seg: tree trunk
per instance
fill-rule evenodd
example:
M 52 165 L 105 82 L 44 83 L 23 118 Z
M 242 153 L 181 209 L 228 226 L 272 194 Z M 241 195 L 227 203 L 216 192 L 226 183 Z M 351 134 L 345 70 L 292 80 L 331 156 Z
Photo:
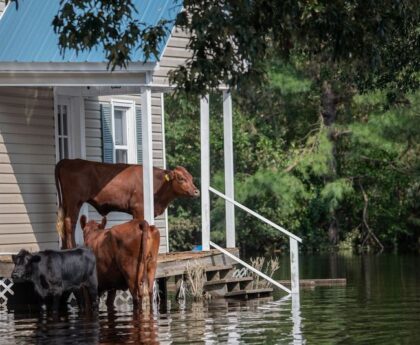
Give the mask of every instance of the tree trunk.
M 335 211 L 333 211 L 330 217 L 330 223 L 328 231 L 328 235 L 329 241 L 331 245 L 337 245 L 338 243 L 338 236 L 339 230 L 337 220 L 335 216 Z
M 336 120 L 337 112 L 338 97 L 332 88 L 331 85 L 328 81 L 324 81 L 322 85 L 321 104 L 321 112 L 324 124 L 328 130 L 328 137 L 331 142 L 332 146 L 330 161 L 330 174 L 325 178 L 325 182 L 332 182 L 337 179 L 336 164 L 336 146 L 334 138 L 335 135 L 333 126 L 334 126 Z M 339 238 L 339 227 L 335 211 L 332 211 L 330 215 L 328 234 L 328 237 L 331 245 L 337 245 Z

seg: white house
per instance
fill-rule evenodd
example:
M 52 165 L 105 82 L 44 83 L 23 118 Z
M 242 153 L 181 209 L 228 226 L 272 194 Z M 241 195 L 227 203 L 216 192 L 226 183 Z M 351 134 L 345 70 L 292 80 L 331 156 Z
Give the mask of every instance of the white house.
M 100 48 L 77 55 L 69 51 L 64 57 L 60 54 L 56 36 L 50 24 L 59 7 L 59 0 L 22 0 L 17 9 L 14 3 L 9 3 L 0 17 L 0 253 L 15 253 L 21 248 L 35 250 L 58 247 L 59 239 L 55 229 L 56 211 L 56 191 L 54 179 L 54 165 L 60 158 L 83 158 L 96 161 L 142 163 L 142 106 L 151 108 L 151 127 L 154 166 L 165 167 L 164 121 L 163 116 L 163 87 L 168 84 L 167 75 L 171 69 L 183 63 L 190 56 L 186 48 L 188 36 L 174 28 L 162 46 L 160 58 L 144 64 L 142 52 L 135 52 L 128 69 L 111 72 L 107 70 L 107 60 Z M 163 18 L 175 18 L 181 7 L 171 0 L 134 0 L 143 21 L 154 23 Z M 161 252 L 168 252 L 166 216 L 162 215 L 155 221 L 161 232 Z M 112 213 L 109 218 L 111 223 L 124 221 L 130 216 L 120 213 Z M 101 219 L 94 209 L 85 205 L 81 212 L 94 219 Z M 82 242 L 80 228 L 76 235 L 78 242 Z M 4 9 L 4 1 L 0 1 L 0 10 Z M 144 88 L 152 84 L 160 87 Z

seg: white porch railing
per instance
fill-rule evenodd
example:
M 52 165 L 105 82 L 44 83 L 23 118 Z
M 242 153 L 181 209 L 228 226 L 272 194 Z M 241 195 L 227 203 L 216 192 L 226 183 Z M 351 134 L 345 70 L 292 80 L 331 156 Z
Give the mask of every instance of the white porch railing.
M 285 229 L 262 216 L 239 203 L 234 200 L 234 170 L 233 147 L 232 114 L 232 98 L 229 90 L 223 90 L 223 97 L 224 156 L 225 170 L 225 189 L 227 196 L 219 192 L 210 186 L 210 146 L 209 117 L 210 113 L 209 108 L 209 95 L 202 96 L 200 100 L 200 131 L 201 153 L 201 183 L 202 235 L 202 250 L 207 251 L 212 246 L 267 280 L 275 286 L 280 288 L 289 293 L 299 293 L 298 243 L 303 241 L 299 238 Z M 210 241 L 210 192 L 214 193 L 226 201 L 226 240 L 227 248 L 235 247 L 235 223 L 234 206 L 238 207 L 276 229 L 289 237 L 290 245 L 291 289 L 290 290 L 259 271 L 253 268 L 235 256 Z
M 278 282 L 274 280 L 270 277 L 259 271 L 250 265 L 240 259 L 225 249 L 210 241 L 210 246 L 218 250 L 227 256 L 231 258 L 248 269 L 249 270 L 255 273 L 263 278 L 272 284 L 285 291 L 290 294 L 291 290 L 286 287 Z
M 290 243 L 290 259 L 291 281 L 291 290 L 290 290 L 281 284 L 277 282 L 263 273 L 257 270 L 229 252 L 212 242 L 209 242 L 211 246 L 220 251 L 231 258 L 268 281 L 272 284 L 288 293 L 299 293 L 299 278 L 298 255 L 298 242 L 302 243 L 302 239 L 280 226 L 276 224 L 252 210 L 225 195 L 224 194 L 209 186 L 209 191 L 224 199 L 226 201 L 238 207 L 257 218 L 288 236 Z

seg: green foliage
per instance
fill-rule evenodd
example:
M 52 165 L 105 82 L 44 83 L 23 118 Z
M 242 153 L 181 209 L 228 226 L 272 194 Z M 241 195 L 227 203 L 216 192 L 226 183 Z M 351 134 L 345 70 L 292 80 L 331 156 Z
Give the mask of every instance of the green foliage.
M 183 10 L 174 21 L 176 25 L 191 34 L 188 46 L 192 53 L 192 58 L 171 73 L 171 79 L 182 91 L 205 94 L 223 84 L 235 87 L 251 81 L 255 84 L 264 82 L 268 71 L 266 61 L 274 54 L 284 59 L 297 56 L 303 57 L 303 63 L 316 64 L 318 79 L 335 79 L 357 84 L 360 88 L 385 87 L 391 86 L 398 91 L 414 90 L 419 86 L 420 12 L 417 0 L 398 1 L 388 0 L 378 2 L 358 0 L 333 1 L 273 0 L 177 0 L 175 4 L 183 6 Z M 61 0 L 61 8 L 53 23 L 62 49 L 72 48 L 81 51 L 103 44 L 111 67 L 125 67 L 130 60 L 130 50 L 143 49 L 147 60 L 151 55 L 158 56 L 159 43 L 168 33 L 169 22 L 164 20 L 151 27 L 132 18 L 134 9 L 132 0 Z
M 282 65 L 275 60 L 270 71 L 273 82 L 255 90 L 241 89 L 234 96 L 235 193 L 238 201 L 303 238 L 304 248 L 317 250 L 329 246 L 328 230 L 333 215 L 338 223 L 340 248 L 360 245 L 366 234 L 367 229 L 363 222 L 365 204 L 362 187 L 367 196 L 367 224 L 386 247 L 416 247 L 420 234 L 420 172 L 419 94 L 406 94 L 406 103 L 390 104 L 386 92 L 376 91 L 363 95 L 357 94 L 339 107 L 339 116 L 333 126 L 326 127 L 319 117 L 320 102 L 319 89 L 291 65 Z M 199 176 L 199 127 L 197 101 L 192 108 L 183 95 L 169 100 L 167 119 L 169 156 L 172 163 L 183 162 L 194 170 L 194 176 Z M 288 248 L 288 240 L 277 231 L 237 208 L 236 221 L 238 244 L 242 251 L 254 254 Z M 212 95 L 211 132 L 211 184 L 218 190 L 224 190 L 223 165 L 223 152 L 220 99 Z M 223 244 L 225 240 L 225 205 L 223 200 L 213 197 L 211 206 L 212 240 Z M 172 222 L 187 215 L 198 222 L 195 227 L 199 230 L 199 204 L 190 202 L 178 203 L 170 211 L 171 234 L 176 235 Z
M 420 227 L 411 219 L 416 219 L 419 212 L 419 206 L 416 202 L 416 193 L 419 177 L 419 159 L 420 147 L 418 143 L 420 139 L 419 117 L 418 109 L 419 105 L 418 94 L 409 95 L 411 106 L 394 106 L 386 110 L 386 106 L 378 103 L 376 107 L 364 122 L 357 122 L 350 125 L 352 136 L 343 141 L 341 149 L 345 158 L 342 162 L 342 168 L 354 181 L 365 189 L 369 199 L 369 224 L 383 243 L 389 246 L 401 245 L 408 246 L 416 246 Z M 357 215 L 361 213 L 364 204 L 359 194 L 355 196 L 350 205 L 354 209 L 352 213 L 348 212 L 348 218 L 355 226 L 359 221 Z M 353 111 L 358 112 L 363 103 L 355 102 Z M 372 102 L 368 102 L 368 106 L 372 108 Z M 373 94 L 371 101 L 376 98 Z
M 352 184 L 348 179 L 341 178 L 332 182 L 326 183 L 320 192 L 321 200 L 326 206 L 331 213 L 339 207 L 341 202 L 345 197 L 353 192 L 353 188 Z
M 296 152 L 300 157 L 299 163 L 297 169 L 305 178 L 309 178 L 310 174 L 317 176 L 324 176 L 328 174 L 330 170 L 331 160 L 332 143 L 328 138 L 328 134 L 325 128 L 322 128 L 314 135 L 309 136 L 306 142 L 305 149 L 301 152 Z
M 171 231 L 169 239 L 169 245 L 172 250 L 177 251 L 189 251 L 193 249 L 194 245 L 201 244 L 201 240 L 200 236 L 201 226 L 200 219 L 188 217 L 188 214 L 179 214 L 175 217 L 171 218 Z

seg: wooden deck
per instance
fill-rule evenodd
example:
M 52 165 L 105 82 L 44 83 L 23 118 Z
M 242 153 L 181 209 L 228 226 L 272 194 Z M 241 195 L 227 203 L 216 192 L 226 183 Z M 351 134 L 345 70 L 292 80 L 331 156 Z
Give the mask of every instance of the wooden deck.
M 206 269 L 210 270 L 210 269 L 229 265 L 232 266 L 235 262 L 216 250 L 206 251 L 194 252 L 190 251 L 186 252 L 176 252 L 164 254 L 160 254 L 158 260 L 158 266 L 156 276 L 158 278 L 166 278 L 181 275 L 186 273 L 186 266 L 189 261 L 191 263 L 198 262 L 203 265 Z M 238 249 L 228 249 L 232 254 L 238 255 Z
M 271 296 L 273 289 L 269 287 L 256 286 L 252 277 L 248 276 L 244 277 L 237 277 L 235 273 L 237 266 L 237 262 L 217 250 L 195 252 L 176 252 L 159 255 L 156 276 L 159 286 L 160 291 L 163 292 L 161 298 L 166 298 L 166 294 L 167 290 L 176 292 L 180 286 L 182 280 L 187 280 L 186 270 L 189 263 L 193 265 L 198 264 L 202 266 L 205 273 L 204 286 L 204 290 L 214 298 L 222 297 L 240 299 L 263 298 Z M 14 296 L 5 296 L 6 300 L 10 298 L 22 303 L 22 296 L 26 294 L 28 298 L 30 297 L 27 290 L 29 286 L 20 284 L 13 284 L 10 278 L 14 266 L 10 255 L 0 256 L 0 279 L 11 284 L 10 287 L 15 291 Z M 300 281 L 301 288 L 313 288 L 317 286 L 346 286 L 346 279 L 306 279 Z M 237 256 L 238 254 L 238 249 L 229 249 L 229 252 Z M 280 281 L 282 285 L 290 286 L 290 281 Z M 0 289 L 0 294 L 4 293 Z
M 159 254 L 158 261 L 157 278 L 173 276 L 184 273 L 186 265 L 188 261 L 192 262 L 197 261 L 207 266 L 221 265 L 234 263 L 229 258 L 225 258 L 224 255 L 215 250 L 211 250 L 204 252 L 203 251 L 197 252 L 190 251 L 184 252 L 174 252 L 163 254 Z M 14 265 L 12 261 L 11 255 L 0 255 L 0 277 L 5 278 L 10 278 Z M 230 249 L 229 251 L 236 255 L 238 254 L 238 249 Z

